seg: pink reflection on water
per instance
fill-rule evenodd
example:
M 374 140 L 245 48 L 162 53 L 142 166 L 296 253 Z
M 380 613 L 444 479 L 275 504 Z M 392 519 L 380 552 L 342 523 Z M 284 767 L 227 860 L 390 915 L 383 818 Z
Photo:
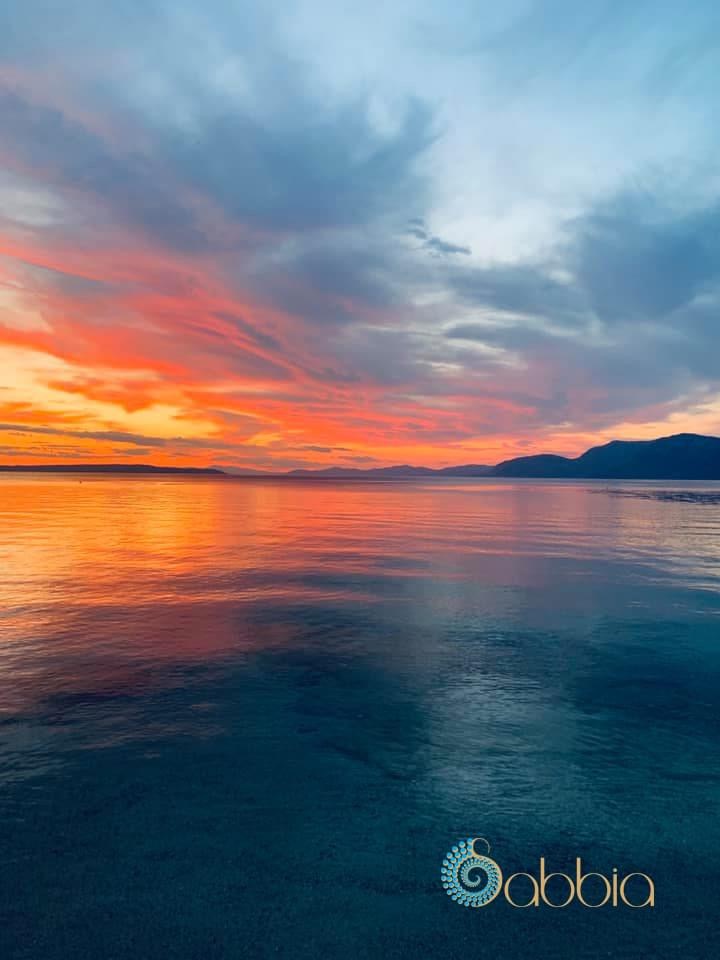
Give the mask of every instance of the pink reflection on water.
M 714 509 L 697 505 L 611 495 L 600 484 L 470 481 L 387 483 L 261 481 L 161 478 L 15 476 L 0 477 L 0 667 L 8 680 L 0 706 L 5 712 L 62 690 L 114 691 L 167 682 L 168 664 L 206 662 L 250 649 L 291 646 L 299 633 L 293 617 L 272 614 L 284 608 L 397 601 L 419 624 L 437 603 L 451 612 L 487 586 L 520 586 L 540 592 L 556 589 L 556 569 L 542 560 L 621 560 L 666 565 L 698 585 L 716 588 L 720 569 L 720 522 Z M 151 666 L 164 665 L 163 679 Z

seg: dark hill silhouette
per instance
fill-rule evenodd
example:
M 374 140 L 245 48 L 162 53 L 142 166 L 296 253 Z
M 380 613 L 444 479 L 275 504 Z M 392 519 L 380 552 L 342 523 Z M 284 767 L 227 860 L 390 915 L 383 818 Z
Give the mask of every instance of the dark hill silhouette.
M 572 469 L 573 460 L 557 455 L 545 454 L 530 456 L 525 456 L 502 462 L 492 469 L 492 476 L 538 478 L 573 476 Z
M 437 469 L 419 466 L 403 465 L 369 469 L 355 468 L 332 467 L 317 469 L 298 469 L 290 471 L 286 476 L 303 478 L 370 479 L 407 479 L 440 476 L 475 477 L 491 475 L 493 467 L 485 465 L 469 464 Z
M 615 441 L 592 448 L 577 458 L 543 455 L 518 458 L 500 463 L 493 469 L 493 475 L 498 477 L 573 478 L 579 479 L 706 480 L 720 479 L 720 438 L 685 433 L 647 441 Z
M 160 475 L 198 475 L 225 476 L 225 471 L 215 468 L 156 466 L 145 464 L 102 464 L 83 463 L 75 464 L 8 465 L 0 465 L 0 472 L 21 472 L 103 474 Z

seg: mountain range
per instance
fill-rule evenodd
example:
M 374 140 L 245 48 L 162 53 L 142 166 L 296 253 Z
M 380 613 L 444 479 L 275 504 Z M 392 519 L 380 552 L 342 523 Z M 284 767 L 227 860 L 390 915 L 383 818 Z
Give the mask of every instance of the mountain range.
M 417 478 L 436 476 L 477 477 L 491 475 L 494 470 L 493 466 L 470 464 L 435 469 L 421 466 L 401 465 L 368 469 L 332 467 L 315 470 L 311 469 L 299 469 L 291 471 L 286 475 L 296 477 L 321 478 L 397 479 L 418 477 Z
M 392 479 L 439 476 L 475 477 L 601 479 L 720 480 L 720 438 L 684 433 L 653 440 L 641 441 L 613 441 L 590 449 L 575 459 L 551 454 L 543 454 L 510 459 L 493 466 L 471 464 L 435 469 L 405 465 L 373 469 L 329 468 L 318 470 L 295 470 L 288 475 L 296 477 L 378 479 Z
M 495 465 L 466 464 L 435 469 L 421 466 L 403 465 L 367 469 L 339 467 L 294 470 L 284 474 L 264 474 L 257 471 L 238 471 L 233 469 L 155 466 L 143 464 L 0 465 L 0 472 L 87 473 L 146 475 L 162 474 L 225 476 L 230 474 L 260 477 L 265 476 L 316 479 L 365 479 L 388 480 L 439 477 L 472 477 L 671 480 L 720 480 L 720 438 L 687 433 L 652 440 L 640 441 L 613 441 L 590 449 L 575 459 L 551 454 L 543 454 L 510 459 Z

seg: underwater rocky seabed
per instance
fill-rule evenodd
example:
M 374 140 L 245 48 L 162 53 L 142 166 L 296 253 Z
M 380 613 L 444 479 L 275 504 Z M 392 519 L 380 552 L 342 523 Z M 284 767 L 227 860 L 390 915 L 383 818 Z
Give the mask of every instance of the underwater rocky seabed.
M 0 814 L 0 943 L 6 959 L 257 957 L 427 958 L 513 957 L 712 957 L 719 886 L 720 670 L 720 486 L 473 481 L 414 482 L 395 484 L 102 478 L 16 477 L 0 478 Z M 505 874 L 536 869 L 542 855 L 551 869 L 572 872 L 577 855 L 588 870 L 644 871 L 656 882 L 655 909 L 512 908 L 502 897 L 475 911 L 449 900 L 439 883 L 443 855 L 458 839 L 485 836 Z

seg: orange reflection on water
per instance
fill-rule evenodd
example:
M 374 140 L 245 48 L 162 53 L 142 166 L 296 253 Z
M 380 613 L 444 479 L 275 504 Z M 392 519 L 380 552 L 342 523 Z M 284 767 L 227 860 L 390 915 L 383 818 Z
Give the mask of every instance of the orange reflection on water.
M 81 671 L 86 686 L 102 688 L 149 681 L 148 663 L 207 661 L 249 648 L 291 644 L 298 631 L 297 618 L 276 611 L 307 606 L 395 603 L 406 621 L 421 624 L 438 609 L 463 609 L 488 588 L 521 587 L 538 595 L 558 589 L 558 567 L 547 561 L 569 562 L 565 576 L 581 575 L 580 564 L 597 560 L 669 565 L 702 585 L 717 586 L 720 566 L 720 527 L 713 511 L 698 506 L 612 496 L 599 484 L 457 481 L 388 483 L 7 475 L 0 478 L 0 662 L 16 691 L 12 701 L 76 685 Z

